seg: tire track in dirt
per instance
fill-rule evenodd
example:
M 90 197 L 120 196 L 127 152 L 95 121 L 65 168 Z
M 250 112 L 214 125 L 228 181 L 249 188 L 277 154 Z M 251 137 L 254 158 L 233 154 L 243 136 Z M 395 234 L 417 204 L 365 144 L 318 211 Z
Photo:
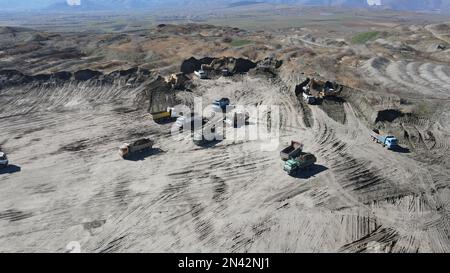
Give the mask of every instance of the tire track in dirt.
M 423 95 L 433 98 L 443 98 L 448 99 L 450 95 L 450 86 L 447 75 L 444 71 L 448 69 L 447 66 L 430 63 L 409 62 L 399 61 L 391 61 L 386 59 L 374 58 L 365 63 L 363 67 L 369 77 L 365 77 L 368 81 L 375 82 L 385 87 L 390 88 L 399 89 L 410 94 Z

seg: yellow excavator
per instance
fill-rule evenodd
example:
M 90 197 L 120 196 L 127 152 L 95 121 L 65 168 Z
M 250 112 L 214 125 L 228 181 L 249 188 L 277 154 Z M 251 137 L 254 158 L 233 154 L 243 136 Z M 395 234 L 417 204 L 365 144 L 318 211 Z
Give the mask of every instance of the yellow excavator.
M 183 88 L 185 84 L 188 79 L 184 74 L 180 72 L 181 73 L 172 74 L 165 78 L 165 82 L 172 88 Z
M 227 73 L 227 75 L 232 71 L 236 62 L 235 58 L 231 57 L 222 57 L 220 58 L 215 59 L 209 64 L 202 64 L 201 66 L 201 70 L 206 71 L 222 71 L 223 74 Z
M 339 96 L 343 90 L 343 86 L 338 84 L 334 82 L 319 80 L 313 79 L 315 78 L 309 79 L 309 78 L 299 86 L 302 88 L 303 96 L 304 100 L 310 104 L 313 104 L 319 102 L 327 97 Z

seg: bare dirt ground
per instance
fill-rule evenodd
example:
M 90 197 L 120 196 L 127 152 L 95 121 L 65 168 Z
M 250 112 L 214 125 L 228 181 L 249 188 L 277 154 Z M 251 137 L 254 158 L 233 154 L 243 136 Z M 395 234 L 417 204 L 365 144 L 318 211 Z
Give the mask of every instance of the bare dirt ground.
M 0 118 L 2 146 L 9 154 L 15 171 L 2 174 L 0 199 L 1 251 L 28 252 L 64 252 L 69 241 L 78 241 L 85 252 L 177 252 L 181 251 L 284 252 L 379 251 L 406 252 L 448 252 L 448 180 L 443 187 L 437 187 L 433 172 L 445 173 L 448 179 L 448 171 L 437 166 L 433 169 L 413 159 L 411 155 L 388 151 L 368 140 L 369 129 L 357 117 L 351 105 L 345 103 L 346 123 L 342 124 L 334 121 L 318 107 L 311 107 L 313 126 L 305 126 L 300 104 L 289 89 L 268 79 L 245 76 L 231 79 L 196 81 L 195 95 L 203 95 L 204 100 L 227 96 L 237 104 L 255 104 L 279 105 L 282 113 L 280 148 L 293 138 L 303 141 L 307 150 L 318 156 L 317 166 L 311 171 L 292 178 L 283 172 L 278 150 L 262 152 L 259 141 L 232 142 L 225 140 L 212 147 L 203 148 L 195 145 L 187 132 L 183 137 L 171 138 L 170 125 L 155 124 L 144 110 L 135 109 L 134 98 L 141 90 L 122 87 L 95 87 L 81 84 L 55 89 L 46 88 L 26 90 L 19 88 L 2 89 L 1 95 L 11 99 L 3 105 Z M 130 161 L 122 160 L 117 154 L 117 148 L 123 141 L 145 135 L 156 140 L 156 151 Z
M 387 19 L 385 14 L 346 19 L 345 13 L 333 15 L 329 22 L 319 17 L 305 25 L 291 18 L 282 24 L 296 22 L 301 26 L 269 31 L 253 31 L 208 25 L 164 25 L 127 31 L 99 32 L 45 32 L 47 25 L 41 23 L 38 30 L 15 27 L 0 27 L 0 148 L 9 155 L 11 167 L 0 170 L 0 252 L 66 252 L 69 242 L 80 242 L 82 252 L 443 252 L 449 252 L 450 148 L 450 47 L 445 31 L 449 25 L 409 14 Z M 188 131 L 172 138 L 171 123 L 159 124 L 152 120 L 144 94 L 156 94 L 158 98 L 171 97 L 175 92 L 178 100 L 189 105 L 195 97 L 201 97 L 205 104 L 226 96 L 236 105 L 275 105 L 280 107 L 280 135 L 278 148 L 270 151 L 262 149 L 263 141 L 233 141 L 226 139 L 204 147 L 195 145 Z M 271 56 L 284 62 L 274 75 L 248 73 L 202 81 L 195 78 L 187 90 L 161 90 L 150 78 L 157 74 L 164 76 L 180 71 L 180 63 L 192 56 L 196 58 L 230 56 L 256 61 Z M 336 81 L 346 87 L 337 101 L 326 101 L 321 105 L 307 105 L 296 97 L 295 89 L 307 76 Z M 313 170 L 291 177 L 283 171 L 279 153 L 293 139 L 305 143 L 305 151 L 313 153 L 319 160 Z M 143 137 L 152 138 L 156 143 L 153 151 L 125 160 L 118 156 L 118 146 Z M 399 137 L 401 148 L 391 152 L 370 140 L 369 133 L 375 126 Z M 127 69 L 137 67 L 151 70 L 151 74 L 136 71 Z M 248 129 L 256 125 L 257 120 L 251 119 Z M 236 132 L 229 128 L 227 134 Z

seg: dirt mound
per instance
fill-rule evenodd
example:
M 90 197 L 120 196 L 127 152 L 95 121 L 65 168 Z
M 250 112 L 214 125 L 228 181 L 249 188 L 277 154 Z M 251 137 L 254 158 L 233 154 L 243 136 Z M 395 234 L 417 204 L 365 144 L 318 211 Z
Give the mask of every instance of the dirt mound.
M 245 73 L 256 67 L 257 65 L 256 63 L 248 59 L 240 58 L 226 57 L 218 58 L 206 57 L 201 59 L 197 59 L 192 57 L 182 62 L 180 71 L 186 74 L 190 74 L 197 70 L 200 70 L 202 65 L 206 65 L 211 66 L 211 70 L 219 71 L 225 68 L 228 68 L 230 72 L 235 73 Z
M 181 66 L 180 71 L 184 73 L 185 74 L 190 74 L 194 72 L 195 71 L 200 70 L 202 64 L 211 64 L 211 62 L 216 58 L 207 57 L 200 59 L 199 60 L 194 57 L 192 57 L 188 59 L 183 61 Z
M 378 111 L 375 119 L 375 123 L 382 122 L 392 122 L 397 119 L 406 115 L 402 112 L 398 110 L 394 109 L 388 109 L 384 110 Z
M 5 27 L 0 27 L 0 34 L 10 34 L 22 32 L 33 32 L 35 31 L 27 28 L 21 27 L 13 27 L 7 26 Z
M 342 124 L 345 124 L 346 120 L 346 115 L 344 106 L 345 100 L 339 97 L 326 97 L 319 106 L 329 117 L 338 122 Z
M 429 25 L 428 27 L 433 30 L 439 33 L 449 33 L 450 31 L 450 25 L 448 24 L 447 24 L 441 23 L 443 24 Z
M 208 70 L 212 72 L 220 72 L 224 69 L 228 69 L 232 73 L 247 73 L 252 71 L 254 73 L 266 73 L 272 75 L 272 76 L 277 74 L 277 70 L 283 65 L 283 61 L 277 59 L 272 57 L 268 57 L 262 60 L 255 62 L 251 60 L 246 58 L 242 58 L 226 57 L 216 58 L 206 57 L 201 59 L 197 59 L 192 57 L 182 62 L 180 71 L 186 74 L 194 73 L 194 71 L 199 70 L 203 67 Z
M 145 84 L 145 89 L 144 93 L 146 98 L 148 102 L 148 112 L 152 113 L 154 112 L 165 111 L 169 106 L 173 106 L 177 105 L 181 103 L 177 98 L 177 94 L 179 91 L 171 87 L 162 76 L 158 75 L 154 75 L 151 80 L 147 81 L 149 82 Z
M 74 76 L 75 80 L 82 81 L 86 81 L 95 78 L 97 78 L 102 75 L 102 73 L 97 71 L 89 70 L 91 69 L 87 69 L 85 70 L 81 70 L 74 73 Z
M 59 71 L 54 73 L 44 74 L 28 75 L 16 70 L 0 70 L 0 89 L 12 86 L 22 85 L 30 83 L 39 84 L 57 84 L 72 81 L 80 81 L 84 82 L 92 80 L 97 80 L 106 83 L 112 83 L 122 81 L 132 84 L 133 83 L 140 83 L 147 81 L 151 72 L 148 70 L 137 67 L 134 67 L 126 70 L 120 70 L 114 71 L 108 74 L 104 74 L 99 71 L 88 69 L 81 70 L 73 72 L 65 71 Z
M 257 62 L 257 65 L 256 70 L 259 72 L 266 72 L 271 74 L 274 75 L 276 74 L 277 69 L 281 67 L 283 63 L 283 61 L 272 57 L 269 57 Z

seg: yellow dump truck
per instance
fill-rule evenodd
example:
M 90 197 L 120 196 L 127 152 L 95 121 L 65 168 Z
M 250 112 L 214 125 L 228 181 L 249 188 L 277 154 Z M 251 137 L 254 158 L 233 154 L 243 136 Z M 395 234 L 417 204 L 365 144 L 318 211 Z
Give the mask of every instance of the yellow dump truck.
M 179 117 L 179 114 L 172 108 L 168 107 L 166 110 L 166 111 L 155 112 L 151 113 L 152 118 L 156 121 L 159 120 L 164 119 L 175 118 Z

